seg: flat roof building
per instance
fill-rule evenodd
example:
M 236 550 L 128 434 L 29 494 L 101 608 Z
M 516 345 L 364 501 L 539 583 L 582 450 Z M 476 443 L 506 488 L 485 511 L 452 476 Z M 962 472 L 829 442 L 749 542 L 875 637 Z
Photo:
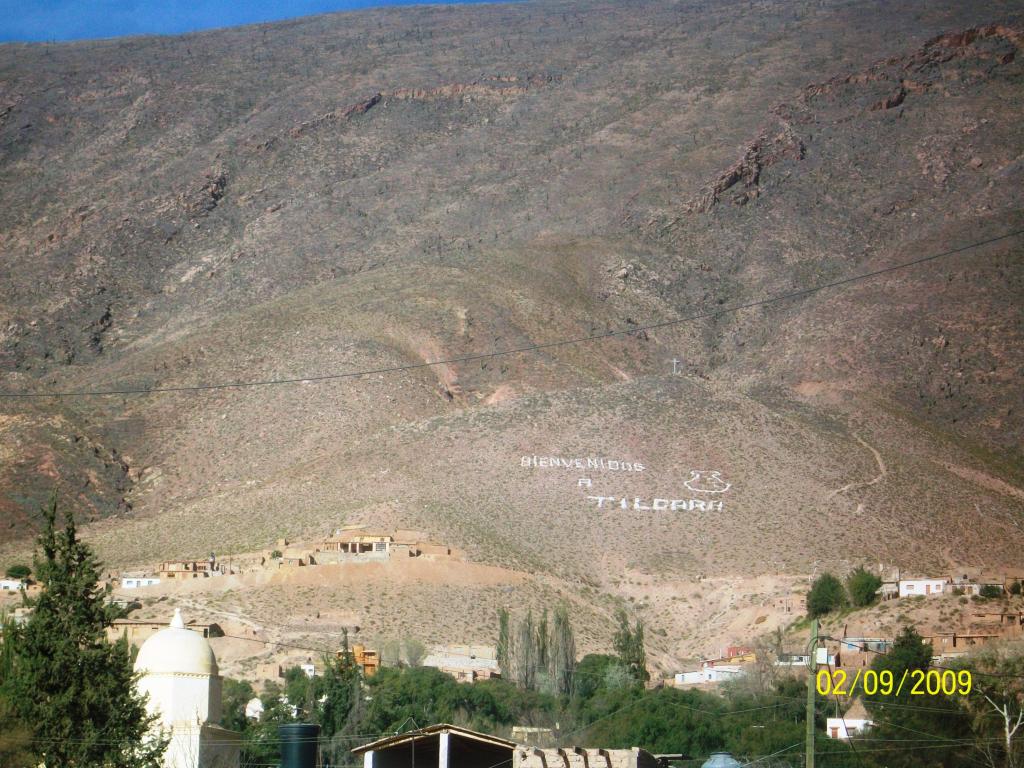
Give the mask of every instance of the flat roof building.
M 353 754 L 363 756 L 364 768 L 490 768 L 511 762 L 516 745 L 512 741 L 448 724 L 436 724 L 425 728 L 388 737 L 353 749 Z

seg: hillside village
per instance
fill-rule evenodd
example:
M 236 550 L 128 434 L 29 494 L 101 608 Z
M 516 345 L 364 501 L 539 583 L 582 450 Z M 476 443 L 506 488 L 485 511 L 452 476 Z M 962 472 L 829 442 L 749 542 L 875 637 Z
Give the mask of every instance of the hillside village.
M 869 666 L 874 654 L 884 654 L 891 646 L 897 623 L 914 626 L 932 650 L 935 663 L 951 662 L 989 645 L 1024 639 L 1024 599 L 1021 595 L 1024 569 L 997 571 L 959 566 L 948 574 L 921 576 L 901 573 L 899 569 L 882 569 L 875 605 L 837 619 L 826 617 L 826 624 L 839 634 L 822 643 L 824 662 L 840 670 Z M 222 579 L 229 576 L 271 574 L 282 569 L 379 563 L 410 558 L 463 560 L 464 556 L 446 545 L 430 541 L 418 532 L 401 530 L 386 532 L 362 525 L 340 527 L 325 537 L 305 543 L 283 539 L 264 550 L 204 560 L 177 560 L 110 573 L 100 587 L 110 586 L 114 602 L 136 610 L 159 594 L 159 604 L 176 599 L 175 586 L 198 579 Z M 806 620 L 792 614 L 796 597 L 780 601 L 776 607 L 791 615 L 785 628 L 774 631 L 774 646 L 757 636 L 733 637 L 718 655 L 698 659 L 692 668 L 667 672 L 651 684 L 708 687 L 739 679 L 766 662 L 784 671 L 802 674 L 809 661 L 799 649 L 807 634 L 800 629 Z M 495 647 L 482 637 L 453 639 L 456 643 L 436 646 L 417 660 L 417 665 L 436 668 L 464 683 L 501 676 Z M 291 652 L 254 627 L 244 627 L 245 639 L 264 644 L 267 654 L 243 676 L 258 684 L 282 678 L 286 669 L 299 666 L 312 676 L 320 663 L 320 654 Z M 115 621 L 107 632 L 111 640 L 123 635 L 136 647 L 167 625 L 163 621 L 134 619 L 129 616 Z M 17 607 L 22 589 L 34 596 L 39 589 L 31 580 L 0 579 L 4 600 L 0 607 L 21 622 L 29 615 Z M 356 663 L 370 677 L 382 664 L 380 648 L 370 648 L 361 640 L 352 645 Z M 225 628 L 218 622 L 198 623 L 193 619 L 187 626 L 207 638 L 225 638 Z M 359 625 L 340 627 L 354 639 L 360 635 Z M 325 636 L 328 645 L 338 640 L 338 631 Z M 312 626 L 310 636 L 317 637 L 317 627 Z

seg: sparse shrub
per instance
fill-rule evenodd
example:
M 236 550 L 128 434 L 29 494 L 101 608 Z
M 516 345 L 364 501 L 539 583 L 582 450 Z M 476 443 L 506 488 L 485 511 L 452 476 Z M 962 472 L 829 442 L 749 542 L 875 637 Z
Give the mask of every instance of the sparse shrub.
M 969 599 L 965 596 L 963 596 L 959 598 L 958 602 L 962 605 L 966 605 L 969 601 Z
M 846 596 L 842 584 L 833 574 L 825 572 L 813 582 L 807 596 L 806 602 L 809 618 L 816 618 L 841 608 L 846 604 Z
M 963 587 L 957 586 L 952 589 L 952 594 L 955 596 L 962 596 L 966 593 Z
M 1022 586 L 1020 580 L 1015 580 L 1010 584 L 1009 589 L 1009 594 L 1016 596 L 1020 595 L 1022 592 Z
M 989 584 L 982 586 L 979 592 L 979 596 L 986 599 L 999 598 L 1002 596 L 1003 591 L 1001 587 L 994 585 Z
M 271 559 L 280 559 L 283 555 L 282 551 L 280 550 L 276 549 L 272 551 L 270 555 Z

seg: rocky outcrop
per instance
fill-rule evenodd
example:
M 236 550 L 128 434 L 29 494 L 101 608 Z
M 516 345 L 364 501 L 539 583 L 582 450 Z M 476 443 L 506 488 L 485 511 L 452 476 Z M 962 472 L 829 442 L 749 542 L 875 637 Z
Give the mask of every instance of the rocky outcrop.
M 943 81 L 943 74 L 939 66 L 953 62 L 967 60 L 999 66 L 1013 62 L 1021 45 L 1024 29 L 1005 25 L 988 25 L 934 37 L 908 56 L 892 57 L 877 62 L 860 72 L 844 77 L 836 77 L 824 82 L 806 86 L 803 95 L 804 102 L 809 103 L 817 98 L 832 98 L 842 93 L 846 86 L 889 81 L 894 84 L 893 94 L 887 99 L 873 105 L 870 109 L 885 109 L 902 104 L 907 93 L 926 93 Z
M 560 82 L 562 76 L 532 74 L 525 77 L 510 75 L 485 76 L 469 82 L 450 83 L 431 88 L 399 88 L 381 92 L 342 108 L 330 111 L 298 124 L 288 131 L 290 138 L 297 138 L 308 134 L 326 124 L 347 122 L 366 113 L 386 100 L 407 101 L 430 101 L 453 100 L 470 102 L 476 99 L 501 100 L 526 94 L 530 89 Z M 278 137 L 272 137 L 257 145 L 258 150 L 268 150 L 276 144 Z
M 744 149 L 743 157 L 703 188 L 700 193 L 684 205 L 684 211 L 701 213 L 708 212 L 722 199 L 723 195 L 738 184 L 742 184 L 741 188 L 730 195 L 730 201 L 739 206 L 759 195 L 759 181 L 762 170 L 786 158 L 799 160 L 804 157 L 805 149 L 803 142 L 787 121 L 781 121 L 781 130 L 773 134 L 766 129 Z
M 215 209 L 226 193 L 228 179 L 225 170 L 214 169 L 206 173 L 203 186 L 184 201 L 190 217 L 199 217 L 207 215 Z
M 726 193 L 741 184 L 741 188 L 727 196 L 732 203 L 740 205 L 759 195 L 759 181 L 762 170 L 786 158 L 799 160 L 804 157 L 805 146 L 786 116 L 793 112 L 813 114 L 815 102 L 821 100 L 835 101 L 847 97 L 856 104 L 850 92 L 877 84 L 892 84 L 889 92 L 866 107 L 868 112 L 884 111 L 902 106 L 909 94 L 922 94 L 942 86 L 945 76 L 942 66 L 954 61 L 986 63 L 992 67 L 1005 65 L 1013 61 L 1024 37 L 1024 29 L 1004 25 L 986 25 L 936 37 L 908 56 L 884 59 L 857 73 L 807 86 L 794 106 L 781 105 L 774 110 L 781 124 L 781 130 L 773 134 L 766 129 L 744 148 L 742 157 L 683 205 L 683 213 L 707 213 L 726 197 Z M 984 76 L 982 71 L 969 69 L 964 78 Z

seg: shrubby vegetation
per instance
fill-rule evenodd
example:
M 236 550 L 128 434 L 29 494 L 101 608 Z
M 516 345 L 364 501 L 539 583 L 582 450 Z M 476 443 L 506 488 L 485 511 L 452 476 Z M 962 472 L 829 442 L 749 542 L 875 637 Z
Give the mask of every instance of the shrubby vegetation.
M 883 585 L 880 577 L 859 565 L 848 577 L 846 581 L 846 588 L 851 604 L 856 607 L 867 607 L 876 601 L 878 589 Z
M 844 607 L 847 603 L 846 593 L 841 582 L 833 574 L 825 572 L 813 582 L 806 600 L 807 611 L 810 618 L 816 618 Z
M 5 574 L 7 578 L 13 579 L 24 580 L 28 579 L 32 572 L 31 568 L 27 565 L 21 564 L 16 564 L 7 568 Z

